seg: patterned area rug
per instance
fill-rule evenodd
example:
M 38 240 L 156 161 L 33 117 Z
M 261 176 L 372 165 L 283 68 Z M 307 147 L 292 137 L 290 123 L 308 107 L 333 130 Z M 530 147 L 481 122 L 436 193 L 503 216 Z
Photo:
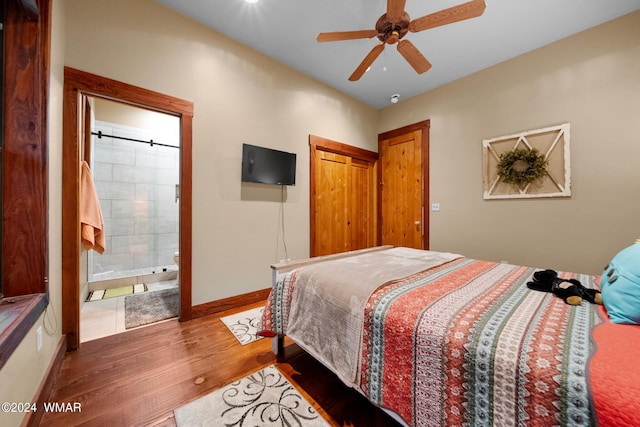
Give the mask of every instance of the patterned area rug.
M 282 374 L 273 364 L 265 368 L 175 410 L 175 420 L 178 427 L 213 426 L 290 426 L 311 427 L 320 426 L 324 427 L 329 425 L 301 395 L 298 391 Z
M 241 344 L 245 345 L 263 338 L 264 337 L 256 336 L 264 308 L 263 306 L 232 315 L 224 317 L 220 319 L 229 329 Z
M 128 296 L 125 299 L 125 328 L 129 329 L 176 317 L 179 315 L 179 287 L 167 289 Z

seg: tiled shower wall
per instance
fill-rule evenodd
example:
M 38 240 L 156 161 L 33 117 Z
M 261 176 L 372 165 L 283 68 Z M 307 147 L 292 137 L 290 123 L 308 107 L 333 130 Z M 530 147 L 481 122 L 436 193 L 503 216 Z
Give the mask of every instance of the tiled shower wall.
M 102 255 L 90 250 L 88 274 L 90 282 L 176 270 L 173 256 L 178 250 L 179 224 L 179 202 L 176 198 L 176 187 L 179 182 L 180 149 L 110 138 L 104 135 L 113 135 L 179 146 L 179 136 L 154 136 L 148 131 L 100 121 L 96 121 L 94 132 L 102 131 L 103 137 L 93 136 L 92 173 L 105 224 L 106 248 Z

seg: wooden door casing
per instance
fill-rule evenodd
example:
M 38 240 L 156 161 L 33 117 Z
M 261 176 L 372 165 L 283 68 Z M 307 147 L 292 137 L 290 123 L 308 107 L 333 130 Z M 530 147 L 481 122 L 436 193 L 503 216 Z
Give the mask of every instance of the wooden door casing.
M 384 133 L 379 135 L 380 166 L 379 171 L 379 225 L 378 240 L 382 246 L 386 244 L 424 249 L 429 249 L 429 231 L 428 210 L 425 205 L 429 199 L 428 192 L 428 138 L 429 120 Z
M 62 332 L 66 337 L 68 351 L 76 350 L 80 344 L 80 260 L 81 254 L 79 218 L 79 193 L 81 154 L 84 143 L 81 116 L 85 105 L 82 101 L 84 95 L 112 100 L 173 115 L 180 118 L 181 147 L 180 154 L 180 224 L 179 241 L 180 263 L 179 270 L 180 298 L 179 321 L 187 321 L 192 319 L 191 267 L 192 253 L 192 137 L 193 103 L 188 101 L 68 67 L 64 67 L 64 89 L 62 167 L 62 237 Z
M 310 250 L 311 256 L 325 255 L 374 246 L 377 244 L 377 193 L 375 189 L 378 153 L 373 152 L 315 136 L 310 135 Z

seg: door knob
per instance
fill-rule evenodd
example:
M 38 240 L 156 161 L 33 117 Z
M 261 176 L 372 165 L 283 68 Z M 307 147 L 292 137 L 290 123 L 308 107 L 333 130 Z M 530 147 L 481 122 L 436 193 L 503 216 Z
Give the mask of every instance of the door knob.
M 414 222 L 415 225 L 420 225 L 421 221 L 417 220 L 415 221 Z

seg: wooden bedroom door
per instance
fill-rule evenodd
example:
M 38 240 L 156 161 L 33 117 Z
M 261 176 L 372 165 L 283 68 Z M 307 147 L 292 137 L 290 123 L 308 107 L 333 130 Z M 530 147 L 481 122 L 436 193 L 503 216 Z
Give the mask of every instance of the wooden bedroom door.
M 375 246 L 377 239 L 376 231 L 377 225 L 375 184 L 377 169 L 377 153 L 310 135 L 311 155 L 311 199 L 310 204 L 311 256 L 326 255 Z
M 380 244 L 386 245 L 403 246 L 421 249 L 428 249 L 428 216 L 424 209 L 425 191 L 427 184 L 428 171 L 425 170 L 428 164 L 428 122 L 421 123 L 379 135 L 379 148 L 381 163 L 381 187 L 380 191 L 381 217 Z

